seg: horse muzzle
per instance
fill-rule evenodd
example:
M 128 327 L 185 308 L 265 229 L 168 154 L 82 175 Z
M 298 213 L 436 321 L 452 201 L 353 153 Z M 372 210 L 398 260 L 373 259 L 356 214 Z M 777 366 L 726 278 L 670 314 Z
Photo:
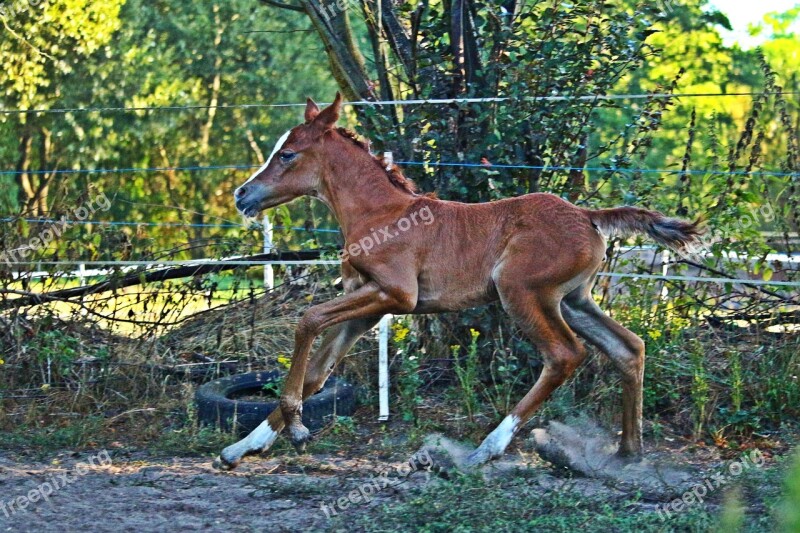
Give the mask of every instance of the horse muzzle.
M 235 201 L 235 205 L 238 211 L 245 216 L 250 217 L 256 217 L 264 208 L 267 200 L 269 196 L 269 192 L 264 185 L 257 183 L 246 183 L 235 190 L 234 195 Z

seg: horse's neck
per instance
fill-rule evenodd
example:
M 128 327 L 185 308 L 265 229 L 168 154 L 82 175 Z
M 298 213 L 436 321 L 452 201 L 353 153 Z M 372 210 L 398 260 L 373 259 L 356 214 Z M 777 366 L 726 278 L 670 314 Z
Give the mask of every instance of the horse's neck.
M 391 183 L 388 177 L 376 164 L 369 154 L 350 151 L 332 161 L 324 189 L 319 196 L 333 212 L 346 237 L 358 228 L 370 226 L 370 220 L 380 221 L 392 213 L 402 211 L 413 202 L 414 196 Z

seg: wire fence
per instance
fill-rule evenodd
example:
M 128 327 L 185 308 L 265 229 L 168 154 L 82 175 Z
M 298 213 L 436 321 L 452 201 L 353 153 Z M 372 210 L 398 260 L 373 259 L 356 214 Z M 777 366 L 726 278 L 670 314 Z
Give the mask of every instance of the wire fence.
M 161 268 L 177 266 L 188 267 L 199 266 L 274 266 L 278 265 L 291 266 L 305 265 L 310 266 L 337 266 L 341 264 L 341 260 L 331 259 L 287 260 L 262 260 L 212 259 L 199 259 L 197 260 L 140 260 L 118 261 L 35 261 L 33 265 L 44 266 L 81 266 L 82 270 L 57 272 L 57 273 L 43 271 L 22 273 L 14 277 L 57 277 L 65 275 L 69 277 L 80 278 L 110 275 L 114 270 L 103 270 L 85 271 L 82 267 L 91 266 L 104 267 L 108 269 L 120 266 L 122 271 L 130 271 L 137 267 L 154 267 Z M 733 284 L 753 286 L 800 287 L 800 281 L 789 281 L 722 277 L 692 276 L 615 272 L 599 272 L 598 277 L 639 279 L 722 284 Z M 31 266 L 31 262 L 16 261 L 5 263 L 10 266 Z
M 617 167 L 612 165 L 604 166 L 586 167 L 491 163 L 416 161 L 395 161 L 396 165 L 405 166 L 472 168 L 478 168 L 486 170 L 499 169 L 523 169 L 549 171 L 575 171 L 596 173 L 623 172 L 629 173 L 672 174 L 694 175 L 749 176 L 794 177 L 800 176 L 800 171 L 786 172 L 773 170 L 755 171 L 727 171 L 716 169 L 680 169 L 638 168 Z M 213 171 L 218 170 L 247 170 L 259 168 L 263 165 L 251 164 L 231 164 L 223 165 L 168 167 L 141 167 L 97 169 L 6 170 L 0 171 L 0 175 L 52 175 L 75 174 L 104 174 L 129 173 Z
M 454 162 L 420 161 L 395 161 L 400 166 L 435 168 L 473 168 L 485 170 L 499 170 L 512 169 L 550 171 L 577 171 L 591 173 L 620 173 L 745 176 L 799 177 L 800 173 L 774 170 L 740 171 L 728 171 L 717 169 L 622 168 L 611 164 L 602 164 L 589 167 L 535 165 L 522 164 L 458 161 Z M 338 265 L 341 261 L 324 259 L 289 261 L 240 261 L 231 259 L 176 260 L 76 261 L 35 261 L 5 262 L 10 266 L 81 266 L 78 272 L 64 272 L 82 278 L 93 275 L 109 275 L 114 271 L 97 269 L 90 272 L 85 271 L 87 266 L 128 270 L 140 268 L 205 265 L 254 266 L 293 265 Z M 0 110 L 1 115 L 33 113 L 62 113 L 146 112 L 217 109 L 278 108 L 304 107 L 306 103 L 277 103 L 273 104 L 241 104 L 162 106 L 110 106 L 104 107 Z M 228 170 L 250 170 L 261 167 L 255 164 L 222 164 L 210 165 L 82 169 L 0 170 L 0 175 L 30 175 L 109 174 L 164 172 L 202 172 Z M 658 99 L 743 97 L 757 97 L 800 94 L 800 92 L 783 92 L 693 93 L 676 94 L 666 93 L 573 96 L 553 95 L 528 98 L 524 101 L 608 101 Z M 203 228 L 240 228 L 244 225 L 233 222 L 209 223 L 81 220 L 42 218 L 20 218 L 8 216 L 0 219 L 0 223 L 22 221 L 33 224 L 51 224 L 60 223 L 90 225 Z M 662 275 L 619 272 L 607 272 L 598 274 L 603 277 L 724 284 L 730 283 L 751 286 L 800 287 L 800 282 L 758 279 L 667 275 L 665 270 Z M 494 98 L 471 98 L 345 102 L 349 106 L 495 104 L 516 102 L 513 98 L 498 97 Z M 338 229 L 277 226 L 271 229 L 325 233 L 339 233 Z M 38 275 L 44 277 L 53 274 L 41 272 L 18 273 L 17 279 L 26 275 Z
M 165 222 L 123 221 L 108 221 L 90 220 L 60 219 L 21 218 L 7 217 L 5 218 L 0 218 L 0 223 L 11 223 L 20 221 L 33 224 L 50 224 L 65 223 L 69 225 L 132 226 L 155 227 L 203 228 L 231 229 L 234 228 L 248 228 L 245 224 L 232 222 L 215 224 L 209 223 Z M 332 233 L 337 234 L 341 232 L 337 229 L 321 228 L 314 228 L 279 226 L 274 226 L 273 229 L 278 230 L 283 230 L 324 233 Z M 259 229 L 262 225 L 253 223 L 253 229 Z
M 752 97 L 796 95 L 800 93 L 795 91 L 779 92 L 746 92 L 724 93 L 654 93 L 603 95 L 551 95 L 523 98 L 497 97 L 475 98 L 429 99 L 412 99 L 383 101 L 379 100 L 371 101 L 366 100 L 343 102 L 345 106 L 376 106 L 391 105 L 395 106 L 418 105 L 440 105 L 469 104 L 548 101 L 553 102 L 576 101 L 608 101 L 631 100 L 697 98 Z M 243 104 L 196 105 L 168 106 L 120 106 L 22 109 L 12 109 L 0 110 L 0 114 L 5 115 L 57 113 L 55 114 L 78 113 L 178 111 L 188 110 L 286 108 L 305 107 L 306 103 L 284 103 L 254 104 Z M 320 105 L 329 105 L 331 102 L 321 102 Z

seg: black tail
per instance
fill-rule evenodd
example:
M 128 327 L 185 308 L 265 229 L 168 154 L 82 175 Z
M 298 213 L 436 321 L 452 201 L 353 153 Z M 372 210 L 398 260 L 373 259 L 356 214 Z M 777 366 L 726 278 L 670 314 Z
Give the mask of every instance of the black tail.
M 627 236 L 635 234 L 646 234 L 663 246 L 679 251 L 685 251 L 700 244 L 700 237 L 704 232 L 700 225 L 703 219 L 699 218 L 693 222 L 667 217 L 661 213 L 633 207 L 621 207 L 617 208 L 590 211 L 590 217 L 593 222 L 603 234 L 608 235 Z

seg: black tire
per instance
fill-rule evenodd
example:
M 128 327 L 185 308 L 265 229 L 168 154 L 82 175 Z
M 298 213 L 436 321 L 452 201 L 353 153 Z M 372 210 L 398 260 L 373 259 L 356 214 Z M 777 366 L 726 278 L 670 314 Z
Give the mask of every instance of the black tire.
M 198 388 L 195 395 L 198 420 L 201 425 L 213 426 L 225 431 L 234 430 L 243 437 L 257 427 L 279 404 L 278 399 L 261 401 L 231 399 L 235 395 L 241 395 L 251 392 L 255 394 L 262 390 L 265 384 L 280 378 L 281 372 L 254 372 L 226 377 L 206 383 Z M 302 419 L 305 426 L 312 431 L 318 430 L 331 421 L 333 416 L 350 416 L 355 412 L 356 402 L 354 387 L 343 380 L 331 377 L 320 392 L 310 397 L 304 402 Z

